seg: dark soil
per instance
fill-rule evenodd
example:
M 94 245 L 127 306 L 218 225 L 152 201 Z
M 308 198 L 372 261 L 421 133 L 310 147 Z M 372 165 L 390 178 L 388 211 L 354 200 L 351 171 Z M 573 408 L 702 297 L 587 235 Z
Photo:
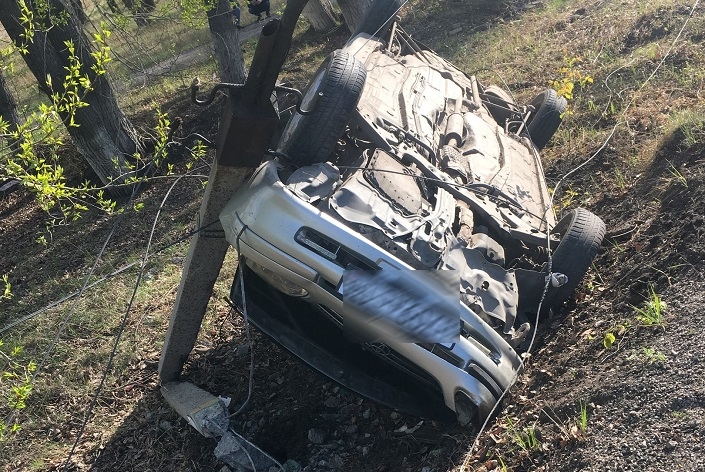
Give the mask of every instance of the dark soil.
M 705 322 L 705 148 L 702 143 L 690 144 L 678 130 L 661 140 L 653 159 L 627 183 L 596 186 L 590 178 L 611 172 L 615 151 L 608 149 L 590 162 L 572 182 L 572 188 L 592 192 L 588 207 L 605 220 L 609 234 L 591 272 L 566 307 L 543 320 L 524 375 L 503 402 L 504 409 L 478 440 L 478 448 L 471 450 L 477 432 L 404 415 L 353 395 L 306 368 L 257 332 L 248 343 L 240 317 L 224 312 L 200 334 L 202 339 L 187 363 L 183 378 L 217 395 L 229 396 L 236 407 L 247 399 L 251 347 L 255 356 L 251 407 L 233 420 L 233 428 L 286 465 L 288 470 L 339 471 L 626 471 L 705 470 L 705 365 L 700 358 L 703 348 L 700 326 Z M 129 471 L 219 470 L 222 465 L 212 456 L 216 441 L 200 436 L 164 402 L 157 387 L 158 349 L 135 361 L 134 369 L 123 373 L 126 387 L 113 393 L 110 407 L 120 419 L 115 433 L 104 437 L 101 424 L 93 424 L 74 455 L 70 470 Z M 46 220 L 21 189 L 0 199 L 0 251 L 3 255 L 2 271 L 10 267 L 17 290 L 29 293 L 35 288 L 36 270 L 48 270 L 57 280 L 86 265 L 80 252 L 67 247 L 47 268 L 48 258 L 23 261 L 22 248 L 30 246 Z M 460 34 L 483 30 L 520 16 L 524 9 L 536 7 L 538 2 L 473 2 L 472 20 L 457 20 L 469 7 L 457 0 L 442 9 L 417 9 L 407 15 L 418 38 L 432 44 L 442 32 Z M 644 15 L 624 39 L 623 47 L 630 50 L 649 40 L 663 37 L 681 24 L 683 7 L 671 7 L 656 15 Z M 184 132 L 212 133 L 217 125 L 217 112 L 179 105 L 176 96 L 170 114 L 184 116 Z M 634 306 L 641 308 L 652 290 L 666 302 L 663 325 L 645 326 L 637 320 Z M 201 196 L 196 185 L 177 198 L 171 219 L 187 221 Z M 126 227 L 119 236 L 118 250 L 127 253 L 144 242 L 149 229 Z M 109 230 L 111 220 L 103 217 L 77 236 L 101 240 Z M 565 167 L 576 163 L 568 156 L 547 166 L 549 180 L 563 174 Z M 29 464 L 7 462 L 1 470 L 30 470 Z M 539 441 L 536 448 L 522 448 L 529 434 L 532 430 Z M 148 191 L 160 195 L 169 185 L 156 183 Z M 69 434 L 55 440 L 64 447 L 76 438 Z M 65 290 L 57 286 L 45 300 L 57 299 Z M 610 349 L 603 342 L 608 332 L 616 337 Z M 585 404 L 587 418 L 581 428 L 580 407 Z M 27 307 L 41 306 L 44 299 L 29 300 Z M 589 14 L 580 8 L 570 22 Z

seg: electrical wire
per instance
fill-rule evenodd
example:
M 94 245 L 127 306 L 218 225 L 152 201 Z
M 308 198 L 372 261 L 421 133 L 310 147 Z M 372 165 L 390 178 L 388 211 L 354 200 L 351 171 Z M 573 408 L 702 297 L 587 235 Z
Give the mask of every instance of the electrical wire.
M 140 261 L 135 261 L 119 268 L 107 275 L 72 293 L 67 295 L 60 299 L 52 302 L 45 306 L 35 311 L 7 324 L 0 329 L 0 335 L 32 319 L 65 302 L 83 294 L 87 290 L 95 287 L 132 268 L 140 263 Z M 170 248 L 188 239 L 194 235 L 205 230 L 220 221 L 215 220 L 205 225 L 201 226 L 170 242 L 160 248 L 149 254 L 150 258 L 161 253 Z M 205 177 L 198 175 L 189 175 L 189 177 Z
M 233 418 L 239 415 L 249 405 L 253 391 L 255 358 L 254 357 L 254 348 L 251 333 L 246 298 L 246 294 L 244 282 L 244 270 L 241 265 L 244 261 L 240 249 L 240 239 L 245 230 L 249 228 L 243 222 L 243 226 L 238 234 L 236 240 L 236 248 L 239 259 L 238 263 L 239 267 L 239 284 L 242 300 L 242 311 L 245 327 L 246 339 L 250 349 L 250 362 L 248 388 L 248 393 L 246 398 L 242 405 L 233 413 L 228 418 Z M 240 219 L 239 215 L 236 216 Z
M 30 379 L 30 384 L 34 384 L 37 376 L 41 371 L 58 342 L 65 329 L 68 322 L 77 306 L 80 297 L 85 291 L 89 285 L 89 281 L 96 269 L 109 243 L 116 231 L 119 225 L 125 217 L 125 212 L 118 216 L 100 250 L 94 262 L 85 278 L 82 286 L 77 295 L 77 297 L 60 323 L 50 344 L 44 353 L 43 357 L 37 365 Z M 130 206 L 143 182 L 139 181 L 134 187 L 126 205 L 126 208 Z M 13 422 L 18 410 L 14 408 L 6 419 L 5 423 L 10 424 Z
M 182 175 L 173 182 L 163 199 L 156 213 L 148 240 L 144 256 L 142 259 L 140 267 L 130 300 L 117 332 L 109 358 L 98 386 L 95 391 L 92 399 L 84 416 L 84 420 L 81 426 L 71 449 L 62 466 L 65 470 L 86 428 L 112 366 L 122 334 L 124 331 L 135 298 L 149 257 L 149 251 L 159 218 L 166 202 L 172 191 L 180 180 L 187 175 Z
M 84 417 L 84 420 L 73 444 L 72 448 L 63 464 L 63 468 L 66 468 L 81 438 L 90 419 L 113 363 L 122 334 L 123 333 L 139 288 L 150 253 L 149 252 L 159 218 L 167 200 L 178 182 L 189 174 L 185 174 L 178 177 L 172 184 L 166 193 L 156 213 L 147 243 L 147 244 L 130 300 L 117 332 L 110 355 L 99 384 L 94 393 L 93 397 Z
M 372 38 L 377 37 L 377 35 L 386 24 L 396 16 L 407 3 L 409 3 L 409 0 L 404 0 L 404 2 L 397 8 L 393 14 L 389 16 L 385 22 L 379 27 L 375 31 L 371 36 L 371 38 L 368 38 L 358 49 L 353 55 L 354 56 L 362 50 L 363 48 Z

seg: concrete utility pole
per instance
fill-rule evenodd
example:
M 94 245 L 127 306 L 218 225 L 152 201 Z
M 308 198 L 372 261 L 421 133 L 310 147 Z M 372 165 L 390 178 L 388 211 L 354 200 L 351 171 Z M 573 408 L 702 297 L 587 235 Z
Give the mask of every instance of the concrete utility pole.
M 279 73 L 288 53 L 295 25 L 308 0 L 289 0 L 281 20 L 273 19 L 263 27 L 248 76 L 244 84 L 218 84 L 205 102 L 197 100 L 198 82 L 192 83 L 192 98 L 196 103 L 207 104 L 212 102 L 218 90 L 225 89 L 229 90 L 229 99 L 220 121 L 216 145 L 217 150 L 199 214 L 198 229 L 203 228 L 191 240 L 176 300 L 159 363 L 159 373 L 162 393 L 167 402 L 202 435 L 219 439 L 214 452 L 216 458 L 227 465 L 223 470 L 256 471 L 282 467 L 273 458 L 251 443 L 244 441 L 232 430 L 226 400 L 179 379 L 183 366 L 195 344 L 216 279 L 220 271 L 228 246 L 218 216 L 232 195 L 263 159 L 278 123 L 278 115 L 271 100 Z
M 281 19 L 271 20 L 263 27 L 248 76 L 244 85 L 222 84 L 221 88 L 227 88 L 230 92 L 230 97 L 219 126 L 216 157 L 212 168 L 199 214 L 198 227 L 208 227 L 203 231 L 195 234 L 191 240 L 176 300 L 159 363 L 159 374 L 162 385 L 178 381 L 184 364 L 193 348 L 217 277 L 221 268 L 228 247 L 219 220 L 219 214 L 234 192 L 259 164 L 268 148 L 278 120 L 271 98 L 279 72 L 288 54 L 295 25 L 308 0 L 289 0 Z M 194 98 L 197 88 L 195 84 L 192 88 Z M 216 95 L 214 89 L 210 101 Z

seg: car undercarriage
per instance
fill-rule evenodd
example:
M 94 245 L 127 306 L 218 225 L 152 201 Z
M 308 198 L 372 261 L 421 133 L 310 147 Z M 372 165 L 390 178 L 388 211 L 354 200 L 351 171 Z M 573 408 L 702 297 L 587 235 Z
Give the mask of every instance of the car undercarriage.
M 605 229 L 601 219 L 586 210 L 576 209 L 556 221 L 539 154 L 559 126 L 566 102 L 549 89 L 521 107 L 502 89 L 481 84 L 414 40 L 394 22 L 376 36 L 362 32 L 328 58 L 314 76 L 285 127 L 278 147 L 220 213 L 227 238 L 242 259 L 230 296 L 247 319 L 291 353 L 341 385 L 376 401 L 417 415 L 443 419 L 456 418 L 462 424 L 485 419 L 522 370 L 522 357 L 542 311 L 563 305 L 583 278 L 601 243 Z M 432 331 L 441 320 L 442 297 L 433 282 L 434 272 L 447 272 L 454 297 L 450 339 L 414 340 L 379 333 L 361 342 L 352 340 L 345 328 L 358 318 L 356 303 L 365 305 L 367 318 L 402 327 L 425 326 L 421 331 Z M 373 274 L 359 303 L 351 299 L 353 283 L 361 270 Z M 401 273 L 416 273 L 419 278 L 403 278 Z M 379 271 L 399 277 L 379 278 Z

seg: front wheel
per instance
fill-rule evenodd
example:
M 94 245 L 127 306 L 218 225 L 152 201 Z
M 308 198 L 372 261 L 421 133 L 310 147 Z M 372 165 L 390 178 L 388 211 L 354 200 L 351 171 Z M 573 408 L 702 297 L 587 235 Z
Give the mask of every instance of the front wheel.
M 304 93 L 301 109 L 312 113 L 303 115 L 297 112 L 293 114 L 284 130 L 279 146 L 279 151 L 287 155 L 294 164 L 301 166 L 310 165 L 317 162 L 324 162 L 333 151 L 338 140 L 344 131 L 357 106 L 365 83 L 366 73 L 364 65 L 352 55 L 340 51 L 332 54 L 319 69 Z
M 586 209 L 579 208 L 572 211 L 558 222 L 552 232 L 560 234 L 561 240 L 552 257 L 552 272 L 566 275 L 568 279 L 565 284 L 556 288 L 550 286 L 546 296 L 547 307 L 559 307 L 568 299 L 584 277 L 599 249 L 605 234 L 605 224 L 601 219 Z

